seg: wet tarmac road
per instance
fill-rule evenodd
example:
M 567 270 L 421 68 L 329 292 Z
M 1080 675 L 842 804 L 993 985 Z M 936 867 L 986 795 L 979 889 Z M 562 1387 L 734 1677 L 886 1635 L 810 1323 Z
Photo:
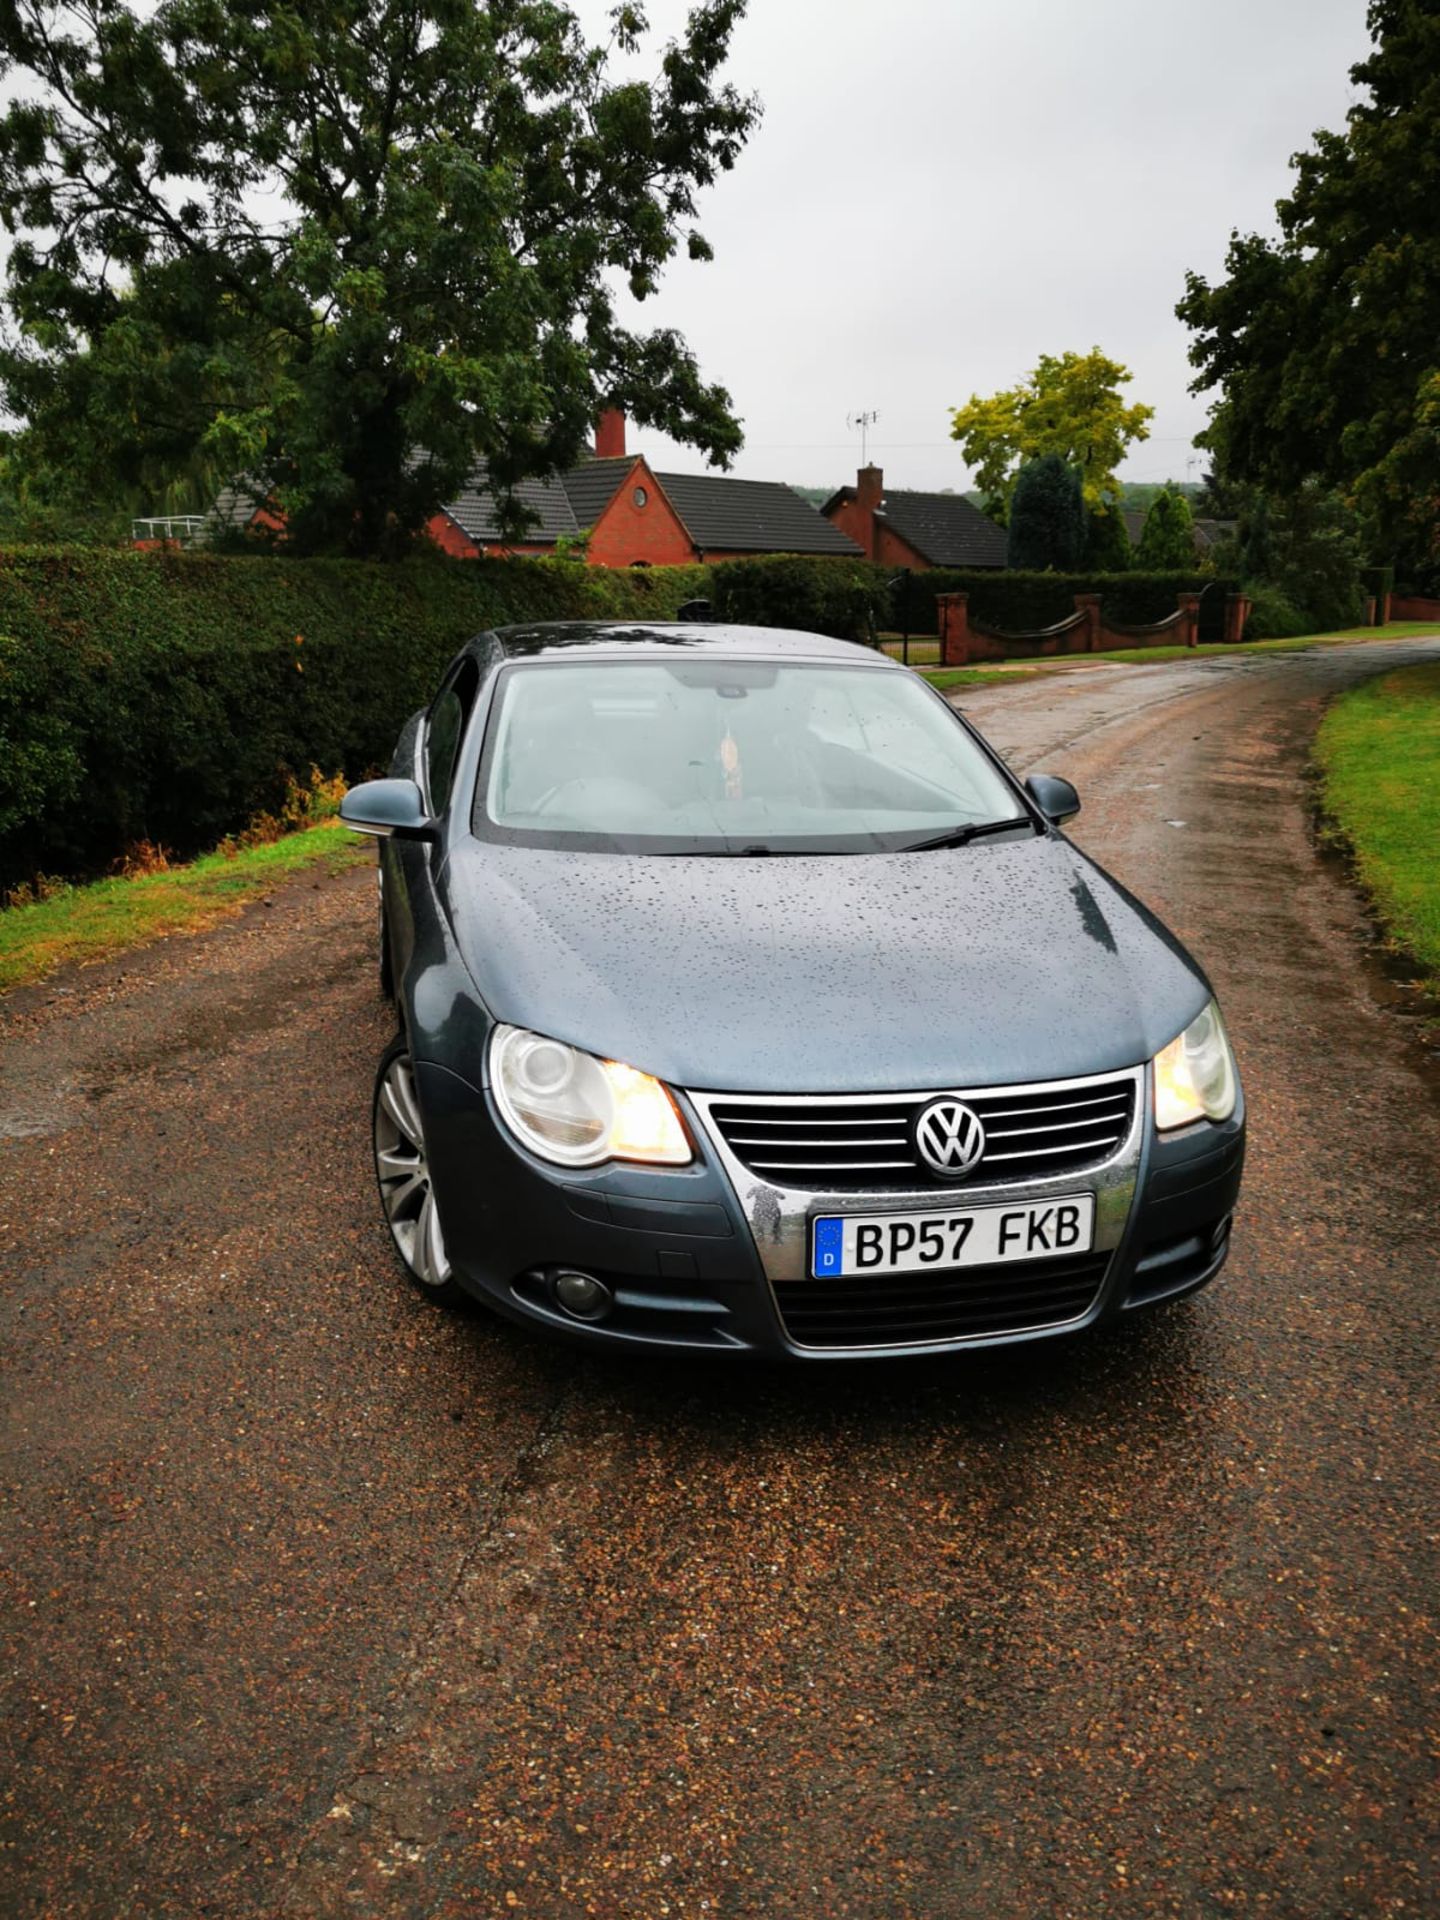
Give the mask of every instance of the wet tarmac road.
M 483 1317 L 447 1318 L 407 1291 L 381 1230 L 366 1159 L 365 1100 L 388 1021 L 372 989 L 370 874 L 288 891 L 229 927 L 14 997 L 0 1011 L 0 1227 L 5 1653 L 0 1711 L 0 1913 L 31 1916 L 660 1916 L 1261 1915 L 1313 1920 L 1438 1912 L 1436 1329 L 1440 1250 L 1440 1114 L 1412 1032 L 1365 984 L 1358 910 L 1306 841 L 1303 757 L 1325 693 L 1391 661 L 1440 651 L 1412 644 L 1170 668 L 1094 669 L 973 695 L 965 705 L 1018 765 L 1071 775 L 1086 799 L 1075 835 L 1196 945 L 1225 1001 L 1252 1104 L 1248 1183 L 1231 1266 L 1212 1292 L 1108 1336 L 849 1374 L 613 1364 L 550 1348 Z

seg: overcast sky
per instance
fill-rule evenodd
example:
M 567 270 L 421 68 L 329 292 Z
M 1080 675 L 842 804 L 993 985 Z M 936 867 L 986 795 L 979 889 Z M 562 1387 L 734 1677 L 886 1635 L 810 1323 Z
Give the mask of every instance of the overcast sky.
M 948 434 L 950 407 L 1015 383 L 1042 354 L 1100 346 L 1134 372 L 1129 394 L 1156 407 L 1151 436 L 1122 469 L 1131 480 L 1182 479 L 1207 403 L 1188 394 L 1187 333 L 1172 313 L 1188 268 L 1217 275 L 1231 229 L 1272 231 L 1274 201 L 1287 190 L 1289 157 L 1321 126 L 1339 127 L 1354 96 L 1347 70 L 1368 51 L 1364 0 L 1087 0 L 754 0 L 733 44 L 730 78 L 763 98 L 766 118 L 734 172 L 705 199 L 700 223 L 717 255 L 708 266 L 678 261 L 637 318 L 684 332 L 708 376 L 729 386 L 747 435 L 735 473 L 819 486 L 851 479 L 859 452 L 846 415 L 878 409 L 869 449 L 893 487 L 966 486 L 969 477 Z M 674 469 L 703 470 L 702 456 L 635 429 L 630 444 Z M 667 38 L 681 26 L 687 0 L 649 0 L 651 24 Z M 599 27 L 610 0 L 578 0 L 583 19 Z

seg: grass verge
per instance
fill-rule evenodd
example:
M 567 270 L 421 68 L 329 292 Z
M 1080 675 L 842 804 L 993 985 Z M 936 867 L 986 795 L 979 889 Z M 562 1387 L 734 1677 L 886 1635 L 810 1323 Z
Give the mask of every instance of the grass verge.
M 1027 667 L 1006 667 L 978 668 L 919 669 L 920 674 L 939 690 L 960 686 L 1007 684 L 1034 678 L 1034 669 Z
M 193 933 L 231 915 L 291 875 L 318 865 L 333 873 L 373 857 L 371 849 L 332 819 L 263 844 L 206 855 L 192 862 L 133 877 L 117 877 L 56 889 L 44 898 L 0 911 L 0 992 L 41 979 L 60 966 L 104 959 L 174 933 Z
M 1173 646 L 1113 650 L 1087 654 L 1034 658 L 1016 664 L 1031 673 L 1061 670 L 1094 662 L 1149 665 L 1181 660 L 1286 652 L 1357 641 L 1394 640 L 1436 636 L 1434 623 L 1395 622 L 1382 629 L 1365 627 L 1337 632 L 1231 644 L 1202 645 L 1192 648 Z M 923 675 L 942 690 L 950 685 L 966 683 L 958 676 L 987 672 L 983 669 L 920 669 Z M 1025 677 L 1025 673 L 1005 668 L 989 670 L 989 678 L 1000 682 Z
M 1360 881 L 1394 946 L 1415 958 L 1427 991 L 1440 994 L 1440 662 L 1402 667 L 1341 695 L 1331 704 L 1317 736 L 1315 753 L 1322 780 L 1322 801 L 1330 834 L 1348 846 Z

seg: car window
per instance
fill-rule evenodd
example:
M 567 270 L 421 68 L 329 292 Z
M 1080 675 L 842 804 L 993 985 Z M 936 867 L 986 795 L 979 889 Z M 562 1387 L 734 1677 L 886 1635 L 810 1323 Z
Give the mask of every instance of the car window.
M 911 674 L 868 666 L 710 658 L 515 663 L 502 673 L 486 739 L 475 805 L 476 834 L 539 845 L 663 852 L 861 852 L 893 849 L 957 829 L 1025 817 L 1023 801 L 950 709 Z
M 426 745 L 426 774 L 430 812 L 438 816 L 447 806 L 460 744 L 479 683 L 478 669 L 473 661 L 465 660 L 455 671 L 432 703 L 427 722 Z

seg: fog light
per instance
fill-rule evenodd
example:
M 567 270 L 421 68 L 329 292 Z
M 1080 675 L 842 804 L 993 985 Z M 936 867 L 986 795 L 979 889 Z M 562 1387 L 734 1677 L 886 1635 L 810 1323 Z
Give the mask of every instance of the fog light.
M 588 1321 L 601 1320 L 610 1310 L 613 1298 L 610 1289 L 599 1280 L 578 1270 L 561 1269 L 551 1276 L 551 1293 L 557 1304 L 571 1316 Z

